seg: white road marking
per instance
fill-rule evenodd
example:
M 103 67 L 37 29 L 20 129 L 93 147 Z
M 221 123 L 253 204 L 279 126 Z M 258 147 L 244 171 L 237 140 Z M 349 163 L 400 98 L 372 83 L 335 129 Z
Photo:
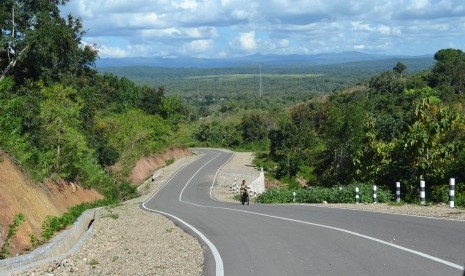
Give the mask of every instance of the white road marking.
M 216 172 L 210 188 L 209 195 L 210 193 L 210 198 L 213 200 L 218 201 L 213 197 L 212 192 L 212 191 L 214 184 L 216 181 L 217 176 L 220 170 L 225 166 L 232 160 L 235 155 L 235 153 L 233 152 L 230 158 L 221 166 L 220 167 Z
M 144 209 L 162 214 L 170 217 L 180 222 L 190 229 L 200 237 L 210 249 L 214 258 L 215 262 L 216 276 L 224 276 L 224 267 L 223 262 L 221 256 L 219 252 L 213 243 L 200 231 L 193 226 L 179 218 L 171 214 L 160 211 L 154 209 L 148 208 L 145 204 L 149 201 L 177 175 L 186 165 L 181 168 L 160 187 L 157 192 L 156 192 L 146 201 L 141 205 Z M 221 154 L 219 152 L 218 155 L 213 158 L 202 166 L 189 180 L 183 188 L 179 196 L 179 201 L 182 202 L 182 195 L 185 189 L 198 172 L 215 159 Z
M 246 213 L 266 217 L 315 226 L 333 230 L 341 232 L 362 238 L 395 248 L 430 260 L 440 263 L 459 270 L 464 270 L 463 266 L 444 260 L 422 252 L 411 249 L 363 234 L 356 232 L 344 229 L 326 225 L 293 219 L 249 211 L 230 208 L 204 205 L 198 204 L 182 200 L 182 194 L 193 178 L 208 164 L 218 157 L 220 153 L 217 155 L 202 166 L 189 180 L 185 185 L 182 190 L 179 197 L 179 201 L 187 204 L 199 207 L 206 208 L 220 209 L 233 211 Z M 200 236 L 207 244 L 210 248 L 215 258 L 217 275 L 224 275 L 224 270 L 221 257 L 215 246 L 199 231 L 192 226 L 178 218 L 170 214 L 168 214 L 155 210 L 154 211 L 173 217 L 190 228 Z M 211 191 L 216 180 L 217 175 L 222 166 L 217 171 L 213 180 L 212 185 L 210 188 L 210 197 L 212 198 Z M 145 209 L 152 210 L 147 208 L 144 203 L 143 205 Z M 172 178 L 182 169 L 181 168 Z M 219 262 L 221 262 L 220 268 L 219 266 Z M 160 189 L 164 187 L 163 185 Z
M 153 211 L 175 219 L 183 224 L 187 227 L 189 228 L 201 238 L 207 245 L 210 249 L 213 255 L 215 260 L 216 274 L 218 276 L 224 276 L 224 268 L 222 258 L 214 244 L 201 232 L 193 226 L 190 224 L 175 216 L 171 214 L 167 213 L 161 211 L 148 208 L 144 206 L 145 209 Z
M 192 176 L 187 182 L 181 191 L 179 196 L 178 201 L 183 202 L 182 199 L 182 195 L 184 191 L 188 185 L 197 174 L 207 165 L 218 157 L 219 157 L 221 153 L 218 153 L 216 156 L 209 161 L 207 162 L 195 172 Z M 218 168 L 217 173 L 219 170 Z

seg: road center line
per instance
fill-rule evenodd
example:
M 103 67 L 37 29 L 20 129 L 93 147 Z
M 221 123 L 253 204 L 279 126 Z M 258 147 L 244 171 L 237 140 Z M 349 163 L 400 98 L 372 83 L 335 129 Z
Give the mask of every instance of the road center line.
M 277 219 L 315 226 L 333 230 L 341 232 L 376 242 L 385 245 L 396 248 L 403 251 L 420 256 L 451 267 L 460 270 L 464 270 L 464 267 L 460 265 L 441 259 L 425 253 L 408 248 L 395 244 L 376 238 L 352 231 L 345 229 L 335 227 L 316 223 L 309 222 L 293 219 L 260 213 L 243 210 L 236 209 L 223 207 L 211 206 L 202 205 L 184 201 L 179 196 L 179 200 L 184 203 L 199 207 L 208 208 L 220 209 L 246 213 Z M 211 191 L 216 181 L 216 177 L 219 171 L 224 165 L 217 170 L 210 189 L 210 196 L 212 199 Z M 218 155 L 208 162 L 209 163 L 214 159 L 218 157 Z M 190 180 L 186 184 L 184 188 L 189 184 Z M 230 161 L 230 158 L 226 163 Z M 196 174 L 199 172 L 197 170 Z
M 188 202 L 184 202 L 192 205 L 199 207 L 219 209 L 228 210 L 262 216 L 277 219 L 293 222 L 315 226 L 333 230 L 342 232 L 376 242 L 408 252 L 446 265 L 459 270 L 464 270 L 464 267 L 454 263 L 435 257 L 419 251 L 414 250 L 395 244 L 388 242 L 369 236 L 359 233 L 344 229 L 331 226 L 294 219 L 254 212 L 223 207 L 210 206 L 206 206 L 192 203 Z
M 200 237 L 210 249 L 215 260 L 215 264 L 216 276 L 224 276 L 224 267 L 223 262 L 221 256 L 219 252 L 213 243 L 200 231 L 190 224 L 179 218 L 171 214 L 157 210 L 149 208 L 145 205 L 148 202 L 157 195 L 159 191 L 163 188 L 180 172 L 188 165 L 183 166 L 164 183 L 148 200 L 141 204 L 141 208 L 150 211 L 156 212 L 172 218 L 178 221 L 190 229 Z M 219 152 L 216 156 L 207 162 L 200 168 L 196 171 L 194 175 L 191 177 L 183 188 L 179 196 L 179 201 L 182 202 L 182 195 L 185 189 L 191 181 L 199 172 L 202 169 L 208 164 L 218 157 L 220 154 Z
M 187 182 L 183 188 L 179 196 L 179 201 L 196 207 L 218 209 L 240 212 L 276 219 L 298 223 L 334 230 L 369 240 L 388 246 L 428 259 L 448 266 L 463 271 L 464 267 L 460 265 L 444 260 L 422 252 L 411 249 L 376 238 L 349 230 L 326 225 L 277 216 L 237 209 L 224 207 L 212 206 L 198 204 L 182 200 L 182 194 L 191 181 L 205 166 L 220 156 L 221 153 L 219 153 L 200 168 L 196 172 Z M 152 211 L 158 212 L 176 219 L 191 229 L 200 236 L 210 248 L 214 256 L 216 264 L 216 275 L 224 275 L 223 263 L 220 255 L 214 244 L 209 241 L 203 234 L 192 226 L 173 215 L 162 212 L 160 211 L 154 210 Z M 217 171 L 210 187 L 210 195 L 216 180 L 216 177 L 219 171 L 224 165 L 223 164 Z M 167 184 L 182 168 L 166 182 Z M 146 207 L 145 206 L 145 202 L 143 205 L 146 210 L 152 210 Z M 219 266 L 220 261 L 221 265 Z

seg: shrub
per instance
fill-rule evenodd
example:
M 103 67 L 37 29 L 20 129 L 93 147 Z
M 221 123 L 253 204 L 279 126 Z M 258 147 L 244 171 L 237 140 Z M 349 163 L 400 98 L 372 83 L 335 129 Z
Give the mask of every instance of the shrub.
M 429 197 L 432 202 L 448 202 L 449 198 L 449 186 L 448 184 L 446 185 L 438 185 L 431 187 L 431 193 L 430 197 Z
M 36 237 L 34 233 L 32 233 L 28 236 L 30 237 L 30 242 L 32 246 L 32 248 L 37 248 L 41 243 L 41 241 Z
M 82 213 L 88 209 L 109 205 L 113 203 L 113 201 L 104 199 L 105 200 L 99 200 L 89 203 L 83 203 L 75 206 L 71 208 L 65 213 L 61 217 L 51 216 L 47 216 L 41 227 L 42 231 L 41 237 L 46 241 L 50 240 L 56 232 L 60 231 L 73 224 Z
M 458 194 L 455 198 L 455 205 L 459 207 L 465 208 L 465 192 Z
M 302 188 L 298 189 L 270 189 L 259 195 L 256 202 L 263 203 L 289 203 L 293 202 L 293 192 L 296 192 L 295 202 L 300 203 L 321 203 L 325 201 L 329 203 L 355 203 L 355 187 L 359 187 L 360 198 L 360 202 L 364 202 L 368 203 L 372 202 L 372 185 L 359 183 L 354 183 L 347 186 L 336 186 L 329 188 L 319 187 L 315 187 L 307 189 Z M 379 203 L 390 202 L 393 197 L 392 193 L 386 188 L 382 187 L 378 187 L 377 194 L 377 200 Z
M 19 213 L 15 215 L 15 216 L 12 223 L 9 226 L 8 233 L 6 238 L 1 248 L 0 249 L 0 259 L 4 259 L 10 254 L 9 250 L 11 246 L 10 242 L 11 240 L 16 234 L 19 229 L 19 228 L 24 221 L 25 219 L 24 215 L 21 213 Z

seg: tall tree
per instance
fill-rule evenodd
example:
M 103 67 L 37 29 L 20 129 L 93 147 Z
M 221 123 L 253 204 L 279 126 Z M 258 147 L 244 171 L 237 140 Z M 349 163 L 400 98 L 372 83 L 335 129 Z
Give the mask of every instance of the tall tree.
M 1 26 L 0 43 L 0 81 L 10 74 L 20 84 L 26 79 L 50 81 L 55 81 L 61 79 L 63 75 L 70 74 L 79 76 L 85 73 L 93 67 L 97 52 L 90 45 L 82 45 L 81 39 L 83 35 L 81 20 L 70 15 L 65 19 L 60 16 L 59 5 L 63 5 L 69 0 L 4 0 L 0 5 L 0 22 Z
M 157 89 L 152 88 L 147 86 L 145 86 L 142 90 L 142 94 L 140 104 L 140 108 L 146 112 L 147 113 L 152 115 L 157 114 L 161 114 L 163 109 L 163 101 L 165 97 L 165 88 L 162 86 Z
M 434 87 L 439 86 L 446 86 L 450 87 L 457 93 L 465 93 L 465 53 L 458 49 L 442 49 L 435 53 L 434 58 L 437 61 L 432 70 L 432 76 L 430 84 Z
M 454 112 L 450 107 L 444 107 L 437 103 L 433 97 L 425 97 L 420 103 L 416 105 L 414 112 L 414 123 L 410 125 L 404 139 L 404 157 L 407 161 L 407 165 L 413 168 L 416 175 L 412 176 L 416 180 L 427 179 L 431 181 L 441 181 L 447 168 L 451 165 L 457 153 L 458 148 L 458 141 L 452 141 L 447 138 L 456 130 L 460 118 L 459 113 Z
M 48 163 L 48 170 L 64 178 L 75 177 L 77 173 L 74 167 L 77 162 L 82 152 L 89 151 L 86 140 L 80 130 L 81 123 L 80 120 L 80 111 L 82 107 L 82 101 L 76 97 L 76 91 L 70 88 L 57 85 L 52 87 L 43 89 L 42 94 L 44 98 L 40 105 L 40 118 L 42 121 L 42 148 L 46 151 L 44 165 Z
M 400 75 L 401 80 L 402 79 L 402 75 L 406 68 L 406 65 L 400 62 L 397 62 L 396 66 L 393 69 L 393 71 L 399 75 Z
M 369 87 L 380 93 L 392 93 L 399 94 L 403 92 L 405 84 L 403 84 L 395 74 L 395 73 L 390 71 L 386 71 L 379 75 L 371 78 L 370 82 L 369 83 Z
M 262 141 L 267 138 L 270 129 L 269 125 L 270 125 L 269 121 L 264 114 L 260 113 L 254 113 L 254 114 L 243 116 L 241 124 L 243 141 L 247 142 L 251 142 Z

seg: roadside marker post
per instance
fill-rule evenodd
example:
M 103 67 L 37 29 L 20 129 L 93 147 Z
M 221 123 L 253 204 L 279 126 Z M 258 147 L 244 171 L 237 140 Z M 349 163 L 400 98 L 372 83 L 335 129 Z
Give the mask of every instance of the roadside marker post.
M 425 182 L 426 181 L 422 180 L 420 182 L 420 202 L 423 206 L 426 203 L 425 198 Z
M 400 182 L 396 182 L 396 202 L 399 203 L 400 203 L 400 192 L 401 194 L 400 189 Z
M 376 204 L 377 202 L 377 186 L 375 185 L 373 185 L 373 203 Z
M 295 204 L 296 200 L 296 193 L 294 190 L 293 195 L 293 201 Z
M 235 193 L 236 193 L 238 189 L 237 185 L 237 181 L 236 177 L 234 177 L 234 181 L 231 187 L 232 192 Z
M 449 183 L 449 188 L 450 186 L 449 193 L 449 206 L 450 208 L 454 208 L 455 204 L 455 178 L 450 178 Z
M 357 205 L 360 201 L 359 188 L 359 187 L 356 187 L 355 190 L 355 197 L 356 203 Z

